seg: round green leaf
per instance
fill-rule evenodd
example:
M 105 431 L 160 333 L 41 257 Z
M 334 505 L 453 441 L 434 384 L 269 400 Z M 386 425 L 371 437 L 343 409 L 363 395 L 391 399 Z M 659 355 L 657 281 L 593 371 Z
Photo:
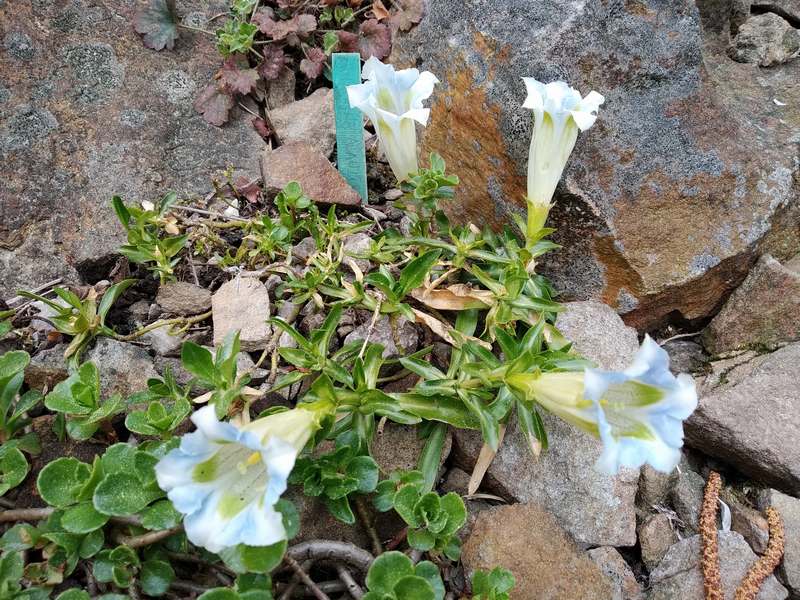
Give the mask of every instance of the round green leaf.
M 107 522 L 109 517 L 98 512 L 94 507 L 91 502 L 83 502 L 66 510 L 62 516 L 61 521 L 62 527 L 70 533 L 85 534 L 100 528 Z
M 275 504 L 275 509 L 282 514 L 282 521 L 287 535 L 287 539 L 291 540 L 293 538 L 299 533 L 300 525 L 300 519 L 298 511 L 295 505 L 289 500 L 282 498 Z
M 175 577 L 174 571 L 169 563 L 157 560 L 150 560 L 143 563 L 141 571 L 139 575 L 139 581 L 141 586 L 142 592 L 150 596 L 162 596 L 169 588 L 171 583 Z
M 441 509 L 447 513 L 447 524 L 441 532 L 442 535 L 452 535 L 457 531 L 466 523 L 467 517 L 467 513 L 465 505 L 461 497 L 456 492 L 450 492 L 441 498 Z
M 161 500 L 144 509 L 141 514 L 142 526 L 150 530 L 160 530 L 172 528 L 180 522 L 181 518 L 181 514 L 176 511 L 170 501 L 166 500 Z
M 436 597 L 433 589 L 429 583 L 421 577 L 411 575 L 402 578 L 396 584 L 394 588 L 394 594 L 396 598 L 404 600 L 435 600 Z
M 77 501 L 77 497 L 83 483 L 91 475 L 91 468 L 85 463 L 71 457 L 63 457 L 51 462 L 42 469 L 37 478 L 37 486 L 40 495 L 49 505 L 60 508 L 69 506 Z
M 233 590 L 226 588 L 215 588 L 205 592 L 196 599 L 199 600 L 239 600 L 239 595 Z
M 432 533 L 425 529 L 413 530 L 415 529 L 409 529 L 407 535 L 408 542 L 411 547 L 423 551 L 427 551 L 433 549 L 437 538 Z
M 415 574 L 420 577 L 424 578 L 432 587 L 436 600 L 443 600 L 445 593 L 445 588 L 440 573 L 439 568 L 433 563 L 429 561 L 422 561 L 415 566 Z
M 370 456 L 360 456 L 351 460 L 347 466 L 347 471 L 348 475 L 356 479 L 358 483 L 357 490 L 361 493 L 369 493 L 375 490 L 379 477 L 379 470 L 376 462 Z
M 4 379 L 9 378 L 17 373 L 23 371 L 28 364 L 30 360 L 28 353 L 23 351 L 11 351 L 0 356 L 0 379 Z
M 27 475 L 29 468 L 26 458 L 18 448 L 14 447 L 9 447 L 0 452 L 0 495 L 22 483 Z
M 104 478 L 96 488 L 93 497 L 93 505 L 99 512 L 111 516 L 127 516 L 138 512 L 146 507 L 152 496 L 142 484 L 137 476 L 132 473 L 112 473 Z
M 73 588 L 63 592 L 56 597 L 56 600 L 90 600 L 90 595 L 85 591 L 77 588 Z
M 370 568 L 366 578 L 366 582 L 367 586 L 370 591 L 389 595 L 393 594 L 396 585 L 401 579 L 414 573 L 414 569 L 413 564 L 410 558 L 401 552 L 395 551 L 389 551 L 379 556 L 373 563 Z
M 282 541 L 272 545 L 261 547 L 248 546 L 241 544 L 236 546 L 223 549 L 219 554 L 228 567 L 238 573 L 270 573 L 282 560 L 287 547 L 287 541 Z
M 96 554 L 102 549 L 104 542 L 104 534 L 103 529 L 97 529 L 84 537 L 80 544 L 78 551 L 79 556 L 84 559 L 90 558 Z

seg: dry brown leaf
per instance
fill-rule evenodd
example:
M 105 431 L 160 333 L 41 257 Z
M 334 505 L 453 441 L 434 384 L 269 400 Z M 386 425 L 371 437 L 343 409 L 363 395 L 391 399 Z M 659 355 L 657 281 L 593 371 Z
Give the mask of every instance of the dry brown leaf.
M 460 344 L 452 334 L 455 331 L 452 326 L 439 320 L 432 316 L 419 310 L 412 308 L 416 318 L 416 322 L 427 326 L 432 331 L 447 342 L 454 346 L 458 346 Z M 487 342 L 474 337 L 461 334 L 457 334 L 462 338 L 476 343 L 491 351 L 491 344 Z
M 443 288 L 429 290 L 421 287 L 411 291 L 411 296 L 425 305 L 438 310 L 465 310 L 474 308 L 485 309 L 493 304 L 494 297 L 493 293 L 487 290 L 475 289 L 465 284 L 456 284 Z
M 374 0 L 372 6 L 372 12 L 376 20 L 380 21 L 386 19 L 390 17 L 390 12 L 380 0 Z
M 477 460 L 475 464 L 468 484 L 467 495 L 473 495 L 480 486 L 484 477 L 496 454 L 496 451 L 492 450 L 488 444 L 484 443 L 482 447 Z M 506 430 L 506 426 L 502 424 L 499 426 L 498 447 L 502 444 Z

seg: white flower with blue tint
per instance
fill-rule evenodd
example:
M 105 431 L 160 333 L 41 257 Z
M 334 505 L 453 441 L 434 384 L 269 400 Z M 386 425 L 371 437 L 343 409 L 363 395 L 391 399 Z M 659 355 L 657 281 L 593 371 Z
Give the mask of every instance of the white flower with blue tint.
M 676 377 L 669 372 L 669 355 L 650 338 L 646 337 L 631 366 L 621 373 L 590 369 L 583 372 L 525 373 L 510 375 L 507 379 L 508 385 L 527 399 L 536 402 L 565 420 L 592 433 L 603 441 L 603 450 L 597 464 L 605 472 L 616 473 L 622 466 L 636 468 L 646 463 L 663 472 L 668 472 L 677 466 L 683 441 L 683 421 L 688 418 L 697 406 L 697 395 L 693 379 L 689 375 L 681 374 Z
M 242 427 L 217 420 L 214 407 L 206 406 L 195 412 L 192 417 L 197 430 L 183 436 L 179 447 L 169 452 L 156 466 L 157 481 L 177 510 L 184 515 L 184 526 L 189 541 L 214 553 L 234 545 L 267 546 L 287 538 L 281 515 L 274 507 L 287 486 L 287 479 L 299 453 L 319 426 L 320 413 L 299 408 L 266 416 Z
M 529 152 L 527 190 L 528 216 L 528 234 L 529 240 L 543 228 L 549 212 L 553 195 L 576 141 L 579 130 L 584 132 L 594 124 L 600 106 L 605 98 L 594 90 L 585 97 L 562 81 L 551 82 L 545 85 L 530 77 L 523 77 L 528 92 L 523 107 L 534 111 L 534 130 Z
M 433 74 L 427 71 L 421 73 L 415 68 L 396 71 L 392 65 L 385 64 L 372 56 L 364 65 L 362 75 L 366 82 L 346 87 L 351 107 L 360 109 L 370 120 L 375 128 L 380 144 L 398 181 L 406 180 L 409 175 L 418 171 L 416 123 L 426 125 L 431 111 L 423 106 L 422 102 L 432 94 L 434 86 L 439 81 Z

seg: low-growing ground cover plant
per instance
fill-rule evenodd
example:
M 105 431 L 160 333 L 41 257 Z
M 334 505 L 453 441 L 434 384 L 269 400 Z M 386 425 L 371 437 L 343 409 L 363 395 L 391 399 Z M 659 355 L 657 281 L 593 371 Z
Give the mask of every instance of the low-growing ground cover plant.
M 60 439 L 101 443 L 90 459 L 67 455 L 48 462 L 36 476 L 36 492 L 47 506 L 0 513 L 12 525 L 1 537 L 0 598 L 63 598 L 193 595 L 206 599 L 291 597 L 291 589 L 303 584 L 318 598 L 350 596 L 372 600 L 443 600 L 448 592 L 483 600 L 509 599 L 515 578 L 502 568 L 471 573 L 471 589 L 456 589 L 451 567 L 458 564 L 467 509 L 460 494 L 438 492 L 438 476 L 447 427 L 480 430 L 489 459 L 499 449 L 506 426 L 514 422 L 527 439 L 533 461 L 549 444 L 541 413 L 546 410 L 603 441 L 598 467 L 609 472 L 645 464 L 668 473 L 679 461 L 684 422 L 698 402 L 692 378 L 670 374 L 667 353 L 647 337 L 631 366 L 620 372 L 602 371 L 578 355 L 554 324 L 561 307 L 550 284 L 537 270 L 537 258 L 556 248 L 545 225 L 554 190 L 579 131 L 591 127 L 603 98 L 594 92 L 584 97 L 561 81 L 545 85 L 529 79 L 526 106 L 535 112 L 527 218 L 499 232 L 450 221 L 440 201 L 457 197 L 458 179 L 435 153 L 421 169 L 417 157 L 415 124 L 428 121 L 422 102 L 434 91 L 435 76 L 412 69 L 397 71 L 371 57 L 365 69 L 366 82 L 349 88 L 350 101 L 370 117 L 404 196 L 395 204 L 405 218 L 406 232 L 358 215 L 321 210 L 293 181 L 262 212 L 233 220 L 218 214 L 178 226 L 173 195 L 140 208 L 115 197 L 112 204 L 128 236 L 119 252 L 166 284 L 177 279 L 180 263 L 202 257 L 216 265 L 218 276 L 249 270 L 262 278 L 278 277 L 272 293 L 281 316 L 264 315 L 275 333 L 251 367 L 240 368 L 240 332 L 230 332 L 213 352 L 193 341 L 183 342 L 180 361 L 189 381 L 180 385 L 171 369 L 131 395 L 104 394 L 99 377 L 104 365 L 80 360 L 80 351 L 96 336 L 130 340 L 164 326 L 176 333 L 209 318 L 210 314 L 159 320 L 125 335 L 105 323 L 110 308 L 135 281 L 128 278 L 98 293 L 93 287 L 82 298 L 67 290 L 55 290 L 64 305 L 40 295 L 29 295 L 56 311 L 54 330 L 71 339 L 69 376 L 42 395 L 22 389 L 28 354 L 14 351 L 0 357 L 1 494 L 12 492 L 28 475 L 28 458 L 41 450 L 27 428 L 30 413 L 42 402 Z M 370 530 L 372 552 L 336 540 L 292 542 L 304 526 L 286 492 L 290 485 L 321 502 L 338 521 Z M 384 473 L 371 453 L 377 432 L 388 421 L 415 427 L 424 442 L 415 468 Z M 393 513 L 404 525 L 388 544 L 375 533 L 369 514 Z M 409 351 L 393 336 L 400 321 L 424 331 L 430 343 Z M 340 332 L 358 312 L 368 315 L 365 334 L 350 341 Z M 389 323 L 393 339 L 378 343 L 371 337 L 382 319 Z M 243 21 L 223 37 L 231 47 L 241 43 Z M 270 372 L 261 388 L 251 387 L 254 371 L 264 365 Z M 294 325 L 300 312 L 321 317 L 312 325 Z M 355 251 L 349 242 L 368 231 L 370 235 Z M 337 579 L 314 583 L 310 574 Z

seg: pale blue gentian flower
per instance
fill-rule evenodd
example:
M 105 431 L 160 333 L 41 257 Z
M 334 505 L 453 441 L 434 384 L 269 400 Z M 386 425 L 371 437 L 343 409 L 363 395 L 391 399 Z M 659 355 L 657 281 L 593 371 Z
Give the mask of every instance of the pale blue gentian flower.
M 430 96 L 438 79 L 429 71 L 421 72 L 413 68 L 396 71 L 392 65 L 383 63 L 373 56 L 364 63 L 362 75 L 366 82 L 346 87 L 351 107 L 360 109 L 370 120 L 375 128 L 380 144 L 398 181 L 406 180 L 409 175 L 418 171 L 416 123 L 426 125 L 431 111 L 421 103 Z
M 527 89 L 527 97 L 522 106 L 534 111 L 534 129 L 529 152 L 527 188 L 528 220 L 528 238 L 532 239 L 543 228 L 549 212 L 553 195 L 576 141 L 579 130 L 584 132 L 594 124 L 600 106 L 605 100 L 602 95 L 592 90 L 585 98 L 576 90 L 563 81 L 555 81 L 545 85 L 531 77 L 522 77 Z
M 612 372 L 593 369 L 577 372 L 522 373 L 507 377 L 507 384 L 527 399 L 538 403 L 554 414 L 600 438 L 603 443 L 603 450 L 597 465 L 604 472 L 615 473 L 623 466 L 637 468 L 645 463 L 662 472 L 669 472 L 677 466 L 683 441 L 683 421 L 688 418 L 697 406 L 697 395 L 693 378 L 685 373 L 676 377 L 669 371 L 669 355 L 647 335 L 631 366 L 622 372 Z
M 189 541 L 214 553 L 234 545 L 267 546 L 287 538 L 281 514 L 274 507 L 287 486 L 287 479 L 299 453 L 319 426 L 319 412 L 297 408 L 267 416 L 240 427 L 216 419 L 214 406 L 205 406 L 190 417 L 198 429 L 181 437 L 180 447 L 172 450 L 158 462 L 155 469 L 158 483 L 178 511 L 184 515 L 184 528 Z

